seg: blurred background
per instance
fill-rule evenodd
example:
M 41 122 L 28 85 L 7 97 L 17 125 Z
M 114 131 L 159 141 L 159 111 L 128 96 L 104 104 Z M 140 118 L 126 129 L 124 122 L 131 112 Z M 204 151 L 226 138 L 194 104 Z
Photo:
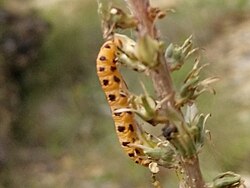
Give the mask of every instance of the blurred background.
M 0 0 L 0 188 L 32 187 L 37 188 L 53 187 L 64 188 L 68 187 L 109 188 L 124 188 L 131 187 L 142 188 L 151 187 L 150 180 L 150 174 L 147 169 L 133 163 L 122 151 L 117 140 L 109 110 L 95 73 L 95 60 L 100 47 L 103 42 L 96 1 L 90 0 Z M 220 76 L 220 82 L 215 85 L 217 95 L 205 94 L 199 98 L 199 109 L 205 113 L 213 113 L 206 126 L 211 132 L 211 139 L 207 138 L 207 143 L 201 154 L 201 167 L 206 180 L 210 180 L 220 172 L 231 170 L 242 174 L 248 182 L 250 178 L 250 28 L 250 0 L 152 0 L 153 4 L 164 9 L 174 8 L 176 13 L 169 13 L 165 19 L 158 22 L 165 44 L 174 43 L 181 44 L 189 35 L 193 34 L 195 46 L 199 46 L 202 50 L 202 63 L 210 63 L 210 67 L 203 72 L 205 76 Z M 162 169 L 159 177 L 164 187 L 177 187 L 178 180 L 173 171 Z M 139 93 L 136 86 L 129 84 L 139 82 L 137 75 L 128 71 L 129 77 L 128 84 L 135 93 Z M 184 67 L 183 72 L 173 75 L 178 85 L 182 80 L 184 75 L 192 65 L 192 61 Z M 124 6 L 122 0 L 115 0 L 115 4 Z

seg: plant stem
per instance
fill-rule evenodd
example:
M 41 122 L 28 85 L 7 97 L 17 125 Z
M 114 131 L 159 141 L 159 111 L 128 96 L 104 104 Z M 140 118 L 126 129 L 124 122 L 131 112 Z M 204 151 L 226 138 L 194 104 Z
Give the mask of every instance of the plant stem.
M 155 68 L 150 71 L 150 75 L 152 79 L 155 91 L 159 99 L 163 99 L 168 96 L 172 96 L 168 100 L 163 103 L 162 108 L 165 109 L 170 106 L 174 107 L 174 96 L 175 92 L 173 88 L 173 85 L 169 69 L 168 69 L 166 60 L 163 53 L 160 53 L 158 57 L 159 65 Z M 157 39 L 159 38 L 159 33 L 157 29 L 154 24 L 154 20 L 149 17 L 150 4 L 148 0 L 124 0 L 128 5 L 132 13 L 138 21 L 138 37 L 142 37 L 146 34 L 150 35 L 152 38 Z M 200 169 L 198 156 L 196 154 L 190 158 L 186 159 L 186 158 L 181 159 L 181 164 L 185 174 L 184 185 L 189 188 L 201 188 L 205 187 L 205 185 Z M 179 111 L 179 109 L 176 110 Z
M 197 155 L 195 155 L 191 158 L 182 160 L 182 166 L 185 172 L 185 181 L 184 179 L 186 186 L 187 184 L 187 188 L 205 188 L 205 184 L 202 176 L 199 164 L 199 159 Z
M 163 103 L 162 107 L 166 109 L 169 102 L 173 107 L 174 101 L 174 93 L 171 76 L 170 77 L 170 72 L 167 66 L 164 54 L 159 54 L 158 58 L 160 63 L 155 69 L 150 70 L 150 75 L 152 78 L 153 84 L 157 95 L 158 95 L 159 99 L 163 99 L 168 96 L 171 96 L 169 100 L 164 103 Z M 125 0 L 129 6 L 130 9 L 132 13 L 136 18 L 138 21 L 138 37 L 142 37 L 146 34 L 150 35 L 153 38 L 157 39 L 158 37 L 158 32 L 154 24 L 154 20 L 150 19 L 148 14 L 150 6 L 149 1 L 147 0 Z

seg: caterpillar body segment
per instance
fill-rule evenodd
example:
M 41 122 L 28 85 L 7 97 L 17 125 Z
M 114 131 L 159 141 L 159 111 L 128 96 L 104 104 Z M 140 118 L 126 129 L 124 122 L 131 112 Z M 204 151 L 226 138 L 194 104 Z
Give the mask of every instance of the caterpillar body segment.
M 117 50 L 117 45 L 112 40 L 108 40 L 110 41 L 105 42 L 101 48 L 97 58 L 97 72 L 99 79 L 100 83 L 105 94 L 111 110 L 112 115 L 115 125 L 117 135 L 120 143 L 122 147 L 131 159 L 132 158 L 135 162 L 147 167 L 151 161 L 146 157 L 141 148 L 138 148 L 131 145 L 137 145 L 141 144 L 137 132 L 137 126 L 133 112 L 117 112 L 117 110 L 125 108 L 129 108 L 128 95 L 127 88 L 125 83 L 120 73 L 117 69 L 117 60 L 116 56 Z

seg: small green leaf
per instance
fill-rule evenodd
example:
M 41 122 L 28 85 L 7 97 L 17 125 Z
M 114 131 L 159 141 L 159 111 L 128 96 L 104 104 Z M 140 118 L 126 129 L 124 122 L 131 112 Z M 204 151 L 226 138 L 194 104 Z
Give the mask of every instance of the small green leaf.
M 217 176 L 213 181 L 214 188 L 225 188 L 236 187 L 237 184 L 239 186 L 241 183 L 241 176 L 232 172 L 226 172 L 224 173 L 223 173 Z
M 135 49 L 135 53 L 139 61 L 140 61 L 144 64 L 149 67 L 154 67 L 158 64 L 157 57 L 158 59 L 158 54 L 161 48 L 161 46 L 160 42 L 154 39 L 148 35 L 144 35 L 144 36 L 138 39 Z

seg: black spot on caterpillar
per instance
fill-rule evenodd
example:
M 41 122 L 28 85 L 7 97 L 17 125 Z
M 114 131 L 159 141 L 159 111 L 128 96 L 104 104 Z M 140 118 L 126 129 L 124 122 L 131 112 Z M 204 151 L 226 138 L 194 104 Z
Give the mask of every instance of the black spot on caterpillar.
M 122 147 L 129 157 L 133 159 L 135 162 L 144 166 L 148 166 L 151 161 L 148 159 L 146 157 L 141 149 L 130 145 L 133 144 L 140 144 L 140 141 L 136 131 L 136 123 L 134 115 L 132 112 L 116 112 L 116 110 L 124 108 L 129 108 L 128 95 L 126 91 L 126 84 L 116 66 L 117 60 L 116 56 L 117 50 L 117 45 L 121 45 L 119 40 L 113 41 L 109 40 L 101 48 L 99 54 L 97 58 L 97 72 L 102 88 L 105 93 L 107 99 L 110 106 L 118 137 Z
M 111 66 L 110 70 L 113 72 L 117 69 L 115 66 Z

